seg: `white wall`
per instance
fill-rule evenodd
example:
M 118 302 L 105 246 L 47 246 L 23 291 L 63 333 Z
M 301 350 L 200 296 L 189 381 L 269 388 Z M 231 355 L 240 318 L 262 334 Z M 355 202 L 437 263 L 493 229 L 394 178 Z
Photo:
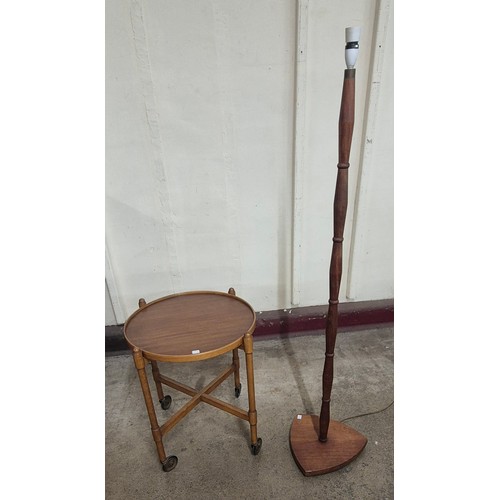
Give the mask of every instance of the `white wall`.
M 106 0 L 106 279 L 117 322 L 121 322 L 136 309 L 139 296 L 149 300 L 171 293 L 197 289 L 227 290 L 231 286 L 257 310 L 269 310 L 299 305 L 325 304 L 328 299 L 328 268 L 331 250 L 333 197 L 337 159 L 337 130 L 344 63 L 344 28 L 355 24 L 364 27 L 357 66 L 356 121 L 351 157 L 349 210 L 346 224 L 342 300 L 366 300 L 393 297 L 392 248 L 393 244 L 392 69 L 393 32 L 391 2 L 306 0 Z M 298 66 L 297 96 L 301 99 L 296 115 L 296 35 L 300 32 L 304 58 Z M 373 31 L 384 41 L 381 47 L 372 42 Z M 297 24 L 297 9 L 304 14 Z

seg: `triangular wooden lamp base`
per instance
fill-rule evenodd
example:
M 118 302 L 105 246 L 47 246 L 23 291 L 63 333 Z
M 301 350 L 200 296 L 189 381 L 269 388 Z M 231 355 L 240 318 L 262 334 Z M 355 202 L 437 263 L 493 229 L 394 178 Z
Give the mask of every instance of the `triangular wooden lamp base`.
M 319 430 L 319 416 L 313 415 L 298 415 L 294 420 L 291 426 L 289 440 L 292 454 L 298 467 L 305 476 L 311 476 L 325 474 L 340 469 L 354 460 L 362 451 L 367 443 L 367 438 L 352 428 L 337 421 L 331 420 L 328 431 L 328 439 L 325 443 L 318 440 Z

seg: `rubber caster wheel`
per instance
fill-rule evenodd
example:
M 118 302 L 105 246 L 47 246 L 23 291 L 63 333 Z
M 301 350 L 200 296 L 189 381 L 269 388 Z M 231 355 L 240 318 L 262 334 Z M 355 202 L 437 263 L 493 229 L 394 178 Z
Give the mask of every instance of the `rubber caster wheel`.
M 241 387 L 242 389 L 241 382 L 238 387 L 235 388 L 235 397 L 238 398 L 239 398 L 239 397 L 241 393 Z
M 159 401 L 163 410 L 167 410 L 171 405 L 172 401 L 172 399 L 170 395 L 168 395 Z
M 260 451 L 262 444 L 262 439 L 260 438 L 258 438 L 256 443 L 251 445 L 251 450 L 253 455 L 257 455 Z
M 168 472 L 172 470 L 177 466 L 178 460 L 177 456 L 172 455 L 168 457 L 162 465 L 163 471 Z

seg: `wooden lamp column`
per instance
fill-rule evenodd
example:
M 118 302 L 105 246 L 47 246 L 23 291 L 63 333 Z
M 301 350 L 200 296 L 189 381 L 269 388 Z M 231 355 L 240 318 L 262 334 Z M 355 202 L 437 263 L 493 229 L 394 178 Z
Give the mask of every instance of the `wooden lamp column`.
M 367 440 L 363 435 L 346 425 L 334 420 L 330 420 L 330 399 L 333 381 L 333 358 L 337 333 L 339 296 L 342 268 L 342 246 L 348 195 L 348 169 L 354 121 L 355 83 L 355 65 L 358 53 L 360 28 L 346 28 L 346 46 L 345 55 L 347 68 L 344 73 L 343 87 L 339 121 L 339 158 L 334 201 L 334 229 L 333 244 L 330 267 L 329 304 L 326 329 L 326 348 L 322 384 L 322 400 L 320 416 L 312 415 L 297 415 L 292 424 L 290 431 L 290 447 L 296 463 L 304 475 L 309 476 L 324 474 L 341 468 L 353 461 L 365 447 Z

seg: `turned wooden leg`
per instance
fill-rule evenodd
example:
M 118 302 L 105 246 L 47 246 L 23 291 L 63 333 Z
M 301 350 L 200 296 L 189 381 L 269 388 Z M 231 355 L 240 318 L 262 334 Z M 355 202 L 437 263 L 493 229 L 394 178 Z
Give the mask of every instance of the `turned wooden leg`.
M 161 383 L 159 379 L 160 374 L 157 362 L 153 360 L 151 360 L 153 378 L 155 382 L 156 388 L 157 389 L 158 399 L 161 401 L 164 397 L 163 388 Z
M 162 464 L 166 463 L 167 459 L 163 445 L 161 432 L 158 423 L 155 412 L 145 368 L 145 361 L 141 352 L 136 346 L 133 350 L 133 355 L 134 361 L 138 374 L 149 418 L 150 419 L 152 435 L 156 445 L 159 458 Z
M 233 360 L 234 374 L 235 392 L 235 396 L 239 398 L 241 391 L 240 372 L 239 374 L 240 363 L 239 358 L 238 349 L 234 349 L 233 352 Z
M 248 394 L 249 408 L 248 414 L 250 427 L 252 453 L 256 455 L 259 453 L 262 442 L 261 438 L 257 438 L 257 415 L 255 399 L 254 374 L 253 361 L 253 340 L 252 335 L 247 333 L 244 337 L 244 348 L 246 360 Z
M 164 397 L 163 388 L 161 383 L 159 379 L 160 374 L 157 362 L 153 360 L 151 360 L 153 378 L 155 382 L 156 388 L 157 389 L 158 399 L 161 401 Z
M 172 397 L 169 395 L 164 395 L 163 386 L 160 380 L 160 373 L 157 362 L 151 359 L 152 372 L 155 383 L 159 401 L 161 405 L 162 409 L 167 410 L 171 405 L 172 401 Z
M 234 370 L 235 392 L 235 396 L 239 398 L 241 391 L 240 372 L 239 374 L 240 363 L 239 360 L 238 349 L 233 349 L 233 364 Z M 236 294 L 234 287 L 229 287 L 228 294 L 235 296 Z

